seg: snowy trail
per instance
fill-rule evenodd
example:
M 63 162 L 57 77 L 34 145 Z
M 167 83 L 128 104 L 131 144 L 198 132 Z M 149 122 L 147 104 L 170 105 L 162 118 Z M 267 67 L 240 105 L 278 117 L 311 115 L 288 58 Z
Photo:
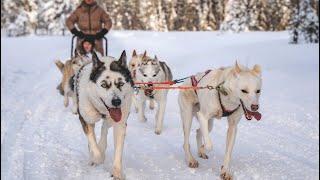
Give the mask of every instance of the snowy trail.
M 150 55 L 156 54 L 161 59 L 165 59 L 171 67 L 175 78 L 186 76 L 209 68 L 232 65 L 237 58 L 243 65 L 261 64 L 263 69 L 263 87 L 261 103 L 263 118 L 261 122 L 251 122 L 241 119 L 231 165 L 236 179 L 319 179 L 319 81 L 318 77 L 319 71 L 319 45 L 288 45 L 287 40 L 287 32 L 269 33 L 260 33 L 224 34 L 206 32 L 198 33 L 159 33 L 153 32 L 115 31 L 109 35 L 110 55 L 118 57 L 124 48 L 130 55 L 134 47 L 139 53 L 146 49 Z M 68 58 L 70 49 L 70 37 L 31 37 L 20 38 L 1 38 L 1 94 L 2 98 L 1 103 L 1 177 L 8 180 L 16 179 L 111 179 L 110 175 L 113 155 L 113 131 L 109 131 L 106 160 L 103 165 L 92 167 L 88 165 L 87 142 L 78 119 L 71 112 L 71 108 L 63 108 L 63 99 L 55 89 L 61 76 L 54 64 L 54 60 Z M 184 158 L 183 137 L 177 101 L 178 92 L 172 91 L 169 95 L 162 136 L 154 135 L 154 111 L 147 111 L 147 123 L 139 123 L 136 115 L 133 111 L 129 118 L 123 158 L 124 171 L 128 180 L 137 179 L 141 180 L 158 179 L 219 179 L 219 172 L 223 159 L 227 124 L 225 119 L 215 121 L 211 135 L 215 149 L 208 153 L 209 160 L 198 159 L 201 166 L 195 170 L 187 168 Z M 191 150 L 196 158 L 196 148 L 195 131 L 198 125 L 194 120 L 191 136 Z M 97 135 L 100 136 L 100 123 L 97 128 Z

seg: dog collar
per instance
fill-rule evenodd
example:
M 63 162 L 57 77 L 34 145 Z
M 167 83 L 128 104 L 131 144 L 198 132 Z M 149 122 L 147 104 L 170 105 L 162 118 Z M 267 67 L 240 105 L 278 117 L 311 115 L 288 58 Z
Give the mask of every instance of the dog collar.
M 220 88 L 217 88 L 219 102 L 223 113 L 222 116 L 223 117 L 227 117 L 231 115 L 240 108 L 240 104 L 239 103 L 238 107 L 233 110 L 228 110 L 223 106 L 221 98 Z M 223 91 L 222 93 L 224 94 Z

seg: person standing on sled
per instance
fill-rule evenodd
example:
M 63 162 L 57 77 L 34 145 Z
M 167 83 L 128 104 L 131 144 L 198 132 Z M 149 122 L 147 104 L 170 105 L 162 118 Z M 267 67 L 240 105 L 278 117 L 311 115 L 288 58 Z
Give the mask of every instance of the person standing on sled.
M 77 36 L 77 47 L 79 47 L 84 38 L 89 39 L 95 42 L 94 44 L 95 50 L 101 54 L 104 55 L 102 38 L 108 33 L 112 26 L 112 22 L 108 14 L 99 6 L 95 0 L 84 0 L 71 15 L 67 18 L 66 23 L 67 28 L 70 30 L 73 35 Z

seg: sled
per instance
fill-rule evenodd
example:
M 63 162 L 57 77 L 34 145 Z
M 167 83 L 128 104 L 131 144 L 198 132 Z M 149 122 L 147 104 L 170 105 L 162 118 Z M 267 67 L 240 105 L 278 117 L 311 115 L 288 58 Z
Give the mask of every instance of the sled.
M 74 46 L 74 41 L 76 37 L 75 35 L 72 36 L 71 45 L 71 53 L 70 58 L 73 59 L 71 58 L 75 57 Z M 105 42 L 105 56 L 109 55 L 108 54 L 108 39 L 105 37 L 103 37 L 103 38 Z

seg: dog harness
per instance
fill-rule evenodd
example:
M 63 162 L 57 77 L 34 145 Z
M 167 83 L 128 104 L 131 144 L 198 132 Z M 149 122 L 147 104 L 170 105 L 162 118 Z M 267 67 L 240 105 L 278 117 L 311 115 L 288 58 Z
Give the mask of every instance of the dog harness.
M 220 104 L 222 111 L 223 112 L 222 117 L 227 117 L 231 115 L 240 108 L 240 103 L 238 107 L 233 110 L 228 110 L 223 106 L 221 98 L 221 92 L 225 95 L 229 95 L 223 90 L 222 89 L 221 85 L 224 83 L 221 83 L 216 89 L 218 93 L 219 104 Z M 207 70 L 203 76 L 198 80 L 196 79 L 195 75 L 191 76 L 191 83 L 193 87 L 197 87 L 200 81 L 207 75 L 211 72 L 211 70 Z M 194 89 L 195 94 L 198 95 L 196 89 Z

